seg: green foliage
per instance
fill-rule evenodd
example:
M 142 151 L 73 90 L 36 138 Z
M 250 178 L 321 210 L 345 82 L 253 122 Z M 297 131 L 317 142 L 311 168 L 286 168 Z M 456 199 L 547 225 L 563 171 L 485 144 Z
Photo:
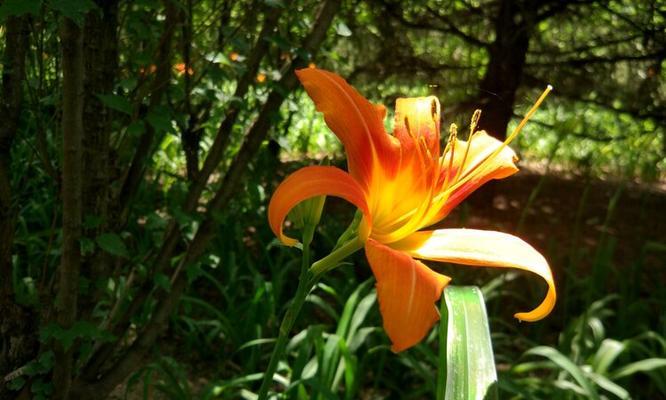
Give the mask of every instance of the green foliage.
M 126 247 L 122 239 L 119 235 L 112 233 L 105 233 L 98 236 L 95 241 L 102 249 L 110 254 L 126 258 L 130 257 L 129 256 L 129 252 Z
M 546 396 L 553 399 L 566 398 L 572 393 L 583 398 L 599 399 L 612 394 L 613 398 L 628 399 L 638 395 L 637 388 L 632 391 L 623 386 L 633 374 L 647 373 L 651 383 L 656 386 L 659 393 L 665 394 L 666 362 L 666 342 L 664 337 L 654 332 L 649 332 L 621 341 L 607 337 L 604 323 L 613 313 L 609 307 L 613 300 L 609 298 L 593 303 L 585 313 L 572 321 L 560 335 L 560 343 L 557 348 L 548 346 L 537 346 L 526 351 L 522 358 L 545 358 L 547 362 L 523 361 L 515 364 L 500 383 L 503 389 L 522 398 L 539 397 Z M 550 371 L 550 374 L 536 378 L 529 376 L 540 370 Z
M 82 26 L 84 22 L 85 14 L 97 7 L 93 0 L 53 0 L 48 2 L 48 5 L 63 16 L 67 18 L 71 19 L 77 23 L 77 25 Z
M 0 22 L 10 16 L 21 16 L 27 14 L 37 15 L 41 9 L 42 0 L 5 0 L 0 6 Z
M 111 109 L 130 115 L 132 112 L 132 107 L 129 101 L 125 98 L 121 96 L 110 94 L 98 94 L 97 96 L 102 102 L 106 106 Z

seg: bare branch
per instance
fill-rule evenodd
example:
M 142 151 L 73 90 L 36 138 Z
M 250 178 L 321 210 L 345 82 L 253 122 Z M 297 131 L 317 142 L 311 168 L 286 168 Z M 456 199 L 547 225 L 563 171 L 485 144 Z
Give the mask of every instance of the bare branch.
M 633 108 L 623 108 L 612 106 L 613 100 L 608 98 L 598 99 L 589 99 L 577 93 L 571 92 L 558 88 L 557 93 L 558 97 L 565 98 L 574 101 L 583 103 L 592 104 L 599 107 L 616 113 L 625 114 L 638 119 L 651 119 L 662 123 L 666 122 L 666 114 L 662 106 L 661 112 L 657 111 L 653 112 L 647 111 L 641 108 L 631 109 Z M 526 74 L 525 84 L 533 88 L 541 89 L 549 83 L 545 80 L 533 75 Z
M 655 60 L 655 61 L 664 59 L 666 56 L 666 51 L 659 51 L 661 52 L 638 55 L 628 54 L 599 57 L 577 58 L 562 60 L 556 60 L 545 62 L 532 62 L 525 65 L 529 67 L 546 67 L 550 68 L 555 65 L 565 65 L 573 67 L 579 67 L 591 64 L 600 64 L 615 63 L 623 61 L 633 62 Z
M 602 41 L 587 45 L 573 48 L 565 51 L 560 51 L 555 48 L 551 48 L 540 50 L 529 50 L 529 55 L 548 55 L 554 57 L 564 56 L 573 54 L 576 55 L 598 49 L 602 48 L 630 42 L 641 38 L 642 34 L 634 34 L 629 36 L 606 41 Z

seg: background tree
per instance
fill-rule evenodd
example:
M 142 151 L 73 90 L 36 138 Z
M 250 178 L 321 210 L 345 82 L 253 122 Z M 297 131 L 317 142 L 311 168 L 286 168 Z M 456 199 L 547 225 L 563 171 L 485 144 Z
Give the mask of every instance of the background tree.
M 422 80 L 438 85 L 447 92 L 446 101 L 453 113 L 482 107 L 481 127 L 502 138 L 514 114 L 516 100 L 526 97 L 522 92 L 529 90 L 542 90 L 548 82 L 555 86 L 558 99 L 570 114 L 584 108 L 601 109 L 635 118 L 638 123 L 647 119 L 659 126 L 664 124 L 664 82 L 660 77 L 666 50 L 666 38 L 663 33 L 664 11 L 656 1 L 631 2 L 609 1 L 487 1 L 476 3 L 460 1 L 409 3 L 377 0 L 380 11 L 374 11 L 376 24 L 383 36 L 357 35 L 358 41 L 376 37 L 371 48 L 376 50 L 371 62 L 358 61 L 352 75 L 380 73 L 382 77 Z M 608 139 L 603 134 L 596 138 L 578 129 L 574 132 L 562 132 L 600 140 Z M 398 40 L 382 40 L 384 36 Z

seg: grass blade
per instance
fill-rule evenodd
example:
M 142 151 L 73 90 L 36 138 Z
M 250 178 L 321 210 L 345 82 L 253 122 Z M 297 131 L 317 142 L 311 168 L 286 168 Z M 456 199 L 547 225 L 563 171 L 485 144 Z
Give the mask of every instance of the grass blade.
M 593 400 L 599 400 L 600 398 L 593 383 L 588 379 L 582 369 L 567 357 L 554 348 L 545 346 L 538 346 L 526 352 L 526 355 L 537 355 L 548 359 L 563 370 L 570 374 L 583 390 L 585 394 L 586 398 Z

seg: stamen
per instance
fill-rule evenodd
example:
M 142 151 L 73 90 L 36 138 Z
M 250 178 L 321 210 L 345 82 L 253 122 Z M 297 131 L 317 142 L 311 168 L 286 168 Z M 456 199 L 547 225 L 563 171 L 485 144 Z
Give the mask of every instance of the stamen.
M 480 119 L 481 113 L 481 109 L 476 109 L 478 110 L 475 110 L 471 119 L 470 126 L 470 136 L 473 134 L 477 126 Z
M 507 138 L 504 143 L 507 145 L 516 137 L 524 126 L 537 110 L 541 104 L 547 96 L 553 89 L 552 85 L 548 85 L 547 87 L 519 124 L 512 132 Z
M 442 171 L 444 163 L 446 159 L 446 153 L 450 148 L 451 154 L 449 161 L 449 171 L 452 165 L 455 148 L 455 143 L 457 135 L 457 127 L 453 123 L 450 128 L 450 132 L 445 151 L 440 159 L 440 163 L 434 166 L 438 166 L 433 173 L 431 183 L 428 187 L 427 202 L 421 203 L 418 207 L 403 215 L 392 223 L 390 227 L 391 234 L 382 240 L 394 241 L 402 237 L 405 233 L 418 227 L 433 208 L 432 207 L 442 202 L 438 197 L 433 195 L 436 185 L 439 180 L 439 175 Z M 420 137 L 419 142 L 427 152 L 428 156 L 432 156 L 429 149 L 426 144 L 424 137 Z M 420 160 L 423 161 L 421 152 L 417 150 Z M 422 178 L 427 179 L 427 174 L 424 173 Z M 449 174 L 447 169 L 447 181 Z
M 418 142 L 419 140 L 419 143 L 423 148 L 429 160 L 432 160 L 432 155 L 429 148 L 428 147 L 424 136 L 420 136 Z
M 550 84 L 547 87 L 519 124 L 501 145 L 480 163 L 478 168 L 476 168 L 459 181 L 454 183 L 451 187 L 446 190 L 453 191 L 473 177 L 483 172 L 483 167 L 487 162 L 489 160 L 495 157 L 512 141 L 513 141 L 518 134 L 528 121 L 530 119 L 553 88 Z
M 404 117 L 404 124 L 407 131 L 410 137 L 411 137 L 414 139 L 415 139 L 415 135 L 412 132 L 410 128 L 409 122 L 407 117 Z
M 449 165 L 446 171 L 446 175 L 444 183 L 442 188 L 445 188 L 448 184 L 452 167 L 454 156 L 455 150 L 455 146 L 457 135 L 457 127 L 455 124 L 451 124 L 450 127 L 448 140 L 444 155 L 442 156 L 441 161 L 443 163 L 446 157 L 447 150 L 450 151 Z M 443 165 L 440 166 L 443 167 Z
M 438 109 L 436 100 L 433 99 L 431 103 L 431 115 L 434 122 L 437 123 L 439 118 L 437 107 Z
M 449 136 L 447 140 L 447 143 L 445 147 L 442 159 L 442 163 L 443 161 L 445 157 L 444 157 L 449 150 L 453 152 L 455 147 L 455 143 L 457 136 L 457 127 L 455 124 L 451 124 L 449 131 Z
M 481 114 L 481 110 L 477 109 L 473 114 L 472 118 L 470 122 L 470 131 L 463 159 L 459 167 L 455 177 L 453 183 L 457 182 L 461 175 L 464 169 L 465 165 L 474 135 L 477 126 L 480 119 Z
M 404 119 L 404 123 L 406 128 L 409 135 L 412 140 L 414 147 L 414 151 L 416 152 L 422 167 L 425 169 L 426 165 L 426 161 L 424 160 L 424 156 L 423 151 L 421 147 L 423 136 L 417 136 L 412 132 L 407 115 Z M 429 151 L 425 145 L 423 146 L 427 151 L 429 156 Z

